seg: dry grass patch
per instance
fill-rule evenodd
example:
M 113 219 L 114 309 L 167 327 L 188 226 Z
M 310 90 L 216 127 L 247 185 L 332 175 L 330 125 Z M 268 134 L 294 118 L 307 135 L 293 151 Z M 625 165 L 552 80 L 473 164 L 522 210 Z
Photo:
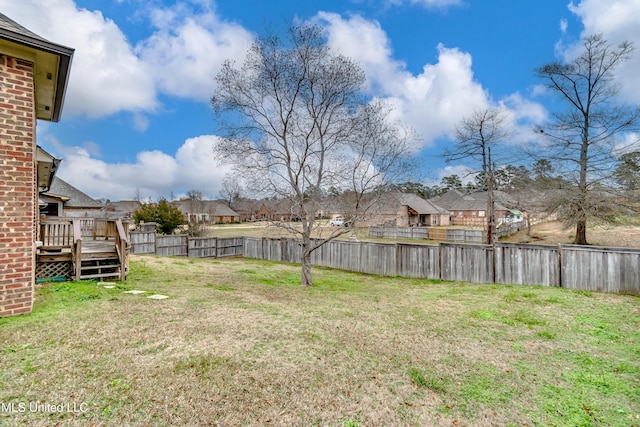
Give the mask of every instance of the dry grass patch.
M 299 266 L 245 259 L 207 260 L 149 257 L 133 257 L 130 279 L 113 290 L 91 282 L 56 284 L 39 289 L 34 315 L 0 320 L 0 401 L 5 405 L 0 422 L 9 425 L 194 425 L 260 425 L 385 426 L 586 425 L 626 426 L 640 423 L 640 403 L 637 392 L 640 382 L 640 312 L 637 297 L 591 294 L 555 289 L 436 282 L 368 276 L 317 268 L 314 288 L 299 287 Z M 85 404 L 86 413 L 7 412 L 7 404 L 37 402 Z M 121 292 L 134 288 L 171 296 L 161 302 Z

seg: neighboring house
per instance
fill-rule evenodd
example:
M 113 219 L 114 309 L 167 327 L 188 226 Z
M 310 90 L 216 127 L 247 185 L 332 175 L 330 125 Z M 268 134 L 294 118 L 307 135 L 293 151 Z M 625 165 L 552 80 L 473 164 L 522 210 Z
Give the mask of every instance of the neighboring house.
M 253 199 L 243 198 L 236 198 L 230 207 L 236 212 L 238 213 L 241 222 L 250 221 L 255 221 L 257 216 L 258 211 L 261 206 L 261 202 Z
M 124 201 L 119 201 L 113 202 L 109 201 L 106 203 L 105 210 L 110 218 L 132 219 L 134 212 L 140 208 L 141 204 L 138 200 L 126 200 Z
M 224 201 L 210 200 L 201 200 L 183 199 L 173 203 L 184 215 L 186 220 L 192 224 L 208 224 L 225 223 L 240 222 L 240 215 L 229 207 Z
M 449 225 L 449 212 L 440 206 L 413 193 L 390 192 L 381 196 L 372 206 L 368 213 L 365 216 L 365 220 L 357 222 L 357 226 L 390 225 L 402 227 L 413 226 L 445 226 Z
M 291 200 L 287 199 L 273 199 L 269 200 L 263 200 L 256 214 L 255 219 L 260 221 L 263 220 L 279 222 L 282 221 L 290 221 L 298 219 L 298 217 L 294 212 Z
M 36 120 L 43 120 L 56 122 L 60 119 L 72 57 L 74 50 L 49 41 L 28 30 L 0 13 L 0 137 L 2 144 L 0 151 L 0 262 L 0 317 L 28 313 L 32 311 L 36 256 L 36 242 L 39 225 L 38 195 L 40 188 L 47 189 L 57 164 L 54 158 L 45 152 L 39 152 L 36 143 Z
M 67 217 L 92 217 L 99 216 L 104 210 L 103 204 L 84 193 L 65 181 L 55 175 L 48 191 L 40 193 L 40 198 L 41 204 L 40 213 L 48 216 Z
M 478 191 L 470 193 L 465 193 L 459 190 L 451 190 L 444 194 L 428 200 L 448 210 L 450 214 L 450 222 L 454 225 L 463 225 L 480 226 L 485 225 L 488 217 L 488 193 L 485 191 Z M 518 222 L 523 220 L 523 214 L 520 210 L 516 209 L 517 203 L 507 193 L 500 191 L 494 191 L 494 212 L 496 224 Z

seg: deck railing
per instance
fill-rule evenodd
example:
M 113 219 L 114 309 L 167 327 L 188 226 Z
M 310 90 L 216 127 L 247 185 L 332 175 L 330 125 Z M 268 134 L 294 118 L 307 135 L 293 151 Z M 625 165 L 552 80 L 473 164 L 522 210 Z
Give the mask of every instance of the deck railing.
M 128 254 L 129 248 L 126 230 L 125 229 L 120 219 L 116 219 L 114 224 L 115 226 L 115 235 L 116 249 L 120 262 L 121 267 L 120 272 L 120 280 L 124 281 L 126 279 L 126 275 L 128 271 Z
M 72 259 L 74 262 L 74 269 L 76 280 L 80 280 L 82 270 L 81 269 L 82 240 L 81 223 L 79 219 L 73 219 L 72 221 L 74 234 L 73 245 L 71 249 L 73 255 Z
M 40 234 L 39 239 L 42 243 L 42 247 L 47 248 L 56 249 L 71 248 L 73 244 L 74 233 L 72 221 L 67 220 L 44 220 L 40 226 Z
M 44 252 L 61 251 L 66 250 L 72 254 L 73 272 L 76 278 L 80 278 L 81 268 L 82 240 L 110 240 L 114 242 L 120 263 L 120 279 L 125 281 L 128 270 L 129 240 L 127 235 L 128 223 L 124 223 L 119 219 L 95 218 L 46 218 L 41 221 L 38 239 L 42 242 L 40 250 Z

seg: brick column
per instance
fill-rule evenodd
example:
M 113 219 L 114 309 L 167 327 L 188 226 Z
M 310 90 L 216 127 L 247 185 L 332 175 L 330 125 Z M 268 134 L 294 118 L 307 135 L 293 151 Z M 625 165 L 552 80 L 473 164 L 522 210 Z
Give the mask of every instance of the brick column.
M 35 274 L 35 242 L 37 231 L 38 206 L 35 174 L 36 162 L 34 87 L 34 72 L 32 63 L 5 55 L 0 55 L 0 317 L 28 313 L 32 311 Z

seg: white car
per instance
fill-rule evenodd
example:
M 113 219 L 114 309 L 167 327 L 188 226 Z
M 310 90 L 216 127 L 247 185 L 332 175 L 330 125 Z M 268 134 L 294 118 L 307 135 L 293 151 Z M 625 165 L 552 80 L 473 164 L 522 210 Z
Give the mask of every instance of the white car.
M 346 226 L 347 224 L 347 223 L 343 217 L 337 217 L 330 221 L 330 225 L 333 226 Z

